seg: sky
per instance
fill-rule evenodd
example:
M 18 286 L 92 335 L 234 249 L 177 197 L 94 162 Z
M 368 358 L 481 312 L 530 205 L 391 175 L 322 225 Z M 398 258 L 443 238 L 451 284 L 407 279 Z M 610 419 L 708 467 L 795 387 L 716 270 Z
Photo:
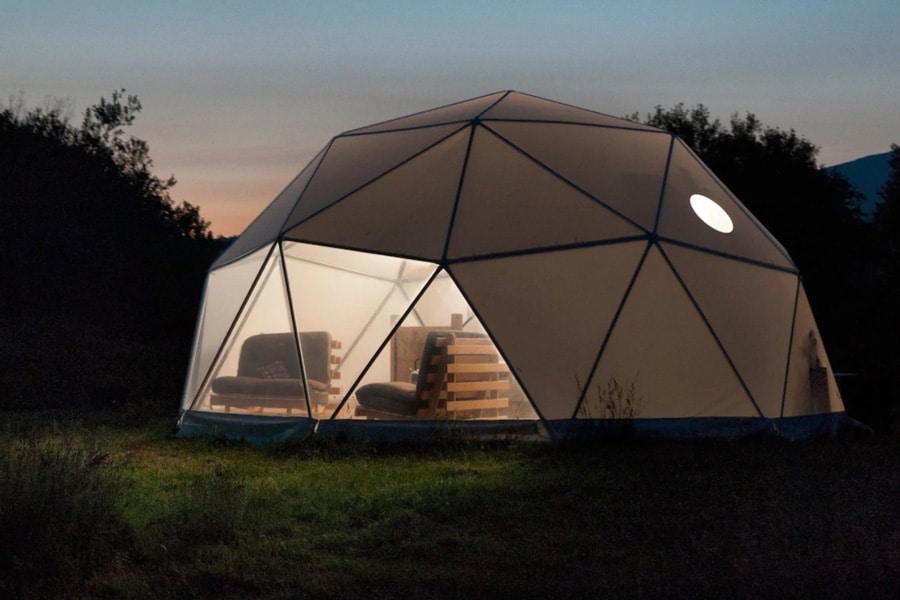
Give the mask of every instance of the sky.
M 796 131 L 820 148 L 819 162 L 829 166 L 887 150 L 900 140 L 900 4 L 897 0 L 743 1 L 717 0 L 529 1 L 371 1 L 89 0 L 0 0 L 0 106 L 23 99 L 27 107 L 44 106 L 54 99 L 65 100 L 77 125 L 85 109 L 120 88 L 138 96 L 144 107 L 130 133 L 148 142 L 157 177 L 176 176 L 173 199 L 196 204 L 216 235 L 237 235 L 333 136 L 350 129 L 501 90 L 512 89 L 617 116 L 650 112 L 656 106 L 705 104 L 721 120 L 752 112 L 766 125 Z

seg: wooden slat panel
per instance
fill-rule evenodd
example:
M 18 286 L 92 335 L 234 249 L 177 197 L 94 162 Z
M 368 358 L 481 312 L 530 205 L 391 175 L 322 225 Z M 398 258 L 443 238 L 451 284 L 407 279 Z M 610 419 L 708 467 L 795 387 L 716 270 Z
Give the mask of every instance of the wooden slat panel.
M 493 390 L 506 390 L 510 388 L 508 380 L 498 380 L 494 381 L 453 382 L 447 382 L 447 392 L 473 392 Z
M 337 403 L 329 403 L 327 404 L 318 404 L 314 405 L 314 411 L 317 415 L 328 414 L 332 413 L 337 406 Z
M 210 397 L 210 406 L 224 406 L 228 408 L 232 407 L 249 409 L 254 408 L 275 408 L 301 411 L 306 413 L 306 401 L 304 397 L 300 396 L 274 396 L 227 394 L 212 394 Z
M 222 405 L 226 404 L 234 406 L 250 405 L 255 406 L 261 405 L 280 406 L 305 406 L 305 397 L 301 396 L 277 396 L 255 395 L 233 394 L 212 394 L 210 397 L 210 404 Z
M 447 401 L 447 411 L 481 410 L 488 409 L 496 409 L 507 408 L 509 405 L 509 400 L 506 398 L 499 398 L 497 399 L 465 400 L 453 401 Z
M 455 363 L 447 365 L 447 372 L 460 374 L 465 373 L 500 373 L 504 374 L 508 372 L 508 368 L 506 364 L 494 362 L 490 363 L 480 362 L 482 363 Z
M 415 418 L 415 417 L 407 415 L 399 415 L 370 409 L 360 406 L 356 406 L 355 411 L 355 416 L 360 417 L 365 417 L 369 419 L 401 420 L 409 420 Z

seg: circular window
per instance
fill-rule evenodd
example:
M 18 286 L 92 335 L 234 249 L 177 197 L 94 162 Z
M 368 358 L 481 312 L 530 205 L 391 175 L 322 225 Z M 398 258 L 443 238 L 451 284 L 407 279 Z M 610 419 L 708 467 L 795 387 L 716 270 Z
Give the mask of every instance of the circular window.
M 690 203 L 691 207 L 697 216 L 709 227 L 721 233 L 731 233 L 734 228 L 733 222 L 727 213 L 720 205 L 710 198 L 700 194 L 693 194 L 690 198 Z

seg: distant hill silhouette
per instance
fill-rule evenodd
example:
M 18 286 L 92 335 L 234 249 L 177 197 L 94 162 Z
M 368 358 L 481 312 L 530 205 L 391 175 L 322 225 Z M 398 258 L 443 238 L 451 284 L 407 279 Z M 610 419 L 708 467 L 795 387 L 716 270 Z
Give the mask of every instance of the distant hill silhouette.
M 864 196 L 860 204 L 861 210 L 865 218 L 871 219 L 874 214 L 875 208 L 881 200 L 879 192 L 887 180 L 889 173 L 889 152 L 859 158 L 855 160 L 828 167 L 828 170 L 836 171 L 848 179 L 855 189 Z

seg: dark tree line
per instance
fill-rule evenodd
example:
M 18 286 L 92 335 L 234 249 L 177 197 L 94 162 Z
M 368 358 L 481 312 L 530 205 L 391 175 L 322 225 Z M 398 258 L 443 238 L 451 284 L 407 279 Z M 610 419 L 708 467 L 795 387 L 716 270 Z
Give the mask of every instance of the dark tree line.
M 0 110 L 0 312 L 0 406 L 81 406 L 92 401 L 105 406 L 109 401 L 151 403 L 171 413 L 177 406 L 206 269 L 221 248 L 222 241 L 213 238 L 197 207 L 185 202 L 175 202 L 169 194 L 176 180 L 155 177 L 147 143 L 126 133 L 142 108 L 137 97 L 120 90 L 86 110 L 79 125 L 72 122 L 64 101 L 26 110 L 21 99 Z
M 144 337 L 190 336 L 203 276 L 217 246 L 206 221 L 201 218 L 197 207 L 185 202 L 175 203 L 169 194 L 176 180 L 154 176 L 147 142 L 126 134 L 142 107 L 137 97 L 120 90 L 86 110 L 79 127 L 70 122 L 64 102 L 24 111 L 21 101 L 0 112 L 0 255 L 0 279 L 5 285 L 0 297 L 0 314 L 7 319 L 38 313 L 88 321 L 95 327 L 117 330 Z
M 733 115 L 727 125 L 712 117 L 702 104 L 688 109 L 680 104 L 668 110 L 658 107 L 643 119 L 633 114 L 633 119 L 677 133 L 786 248 L 798 266 L 835 370 L 857 374 L 855 385 L 865 401 L 877 405 L 876 411 L 889 409 L 890 405 L 900 406 L 897 372 L 900 368 L 900 319 L 897 314 L 900 303 L 900 147 L 892 146 L 891 175 L 882 192 L 882 201 L 871 224 L 860 217 L 859 194 L 841 174 L 824 169 L 817 163 L 818 148 L 793 131 L 764 126 L 753 114 Z
M 895 379 L 900 371 L 900 311 L 900 146 L 893 144 L 891 148 L 889 163 L 890 167 L 890 176 L 881 191 L 881 202 L 877 208 L 873 223 L 876 230 L 876 238 L 880 241 L 881 261 L 883 267 L 880 271 L 881 279 L 878 286 L 871 291 L 875 296 L 875 305 L 873 315 L 881 325 L 877 333 L 880 337 L 880 346 L 889 349 L 883 353 L 883 371 L 895 374 Z M 900 399 L 895 398 L 895 403 L 900 407 Z

